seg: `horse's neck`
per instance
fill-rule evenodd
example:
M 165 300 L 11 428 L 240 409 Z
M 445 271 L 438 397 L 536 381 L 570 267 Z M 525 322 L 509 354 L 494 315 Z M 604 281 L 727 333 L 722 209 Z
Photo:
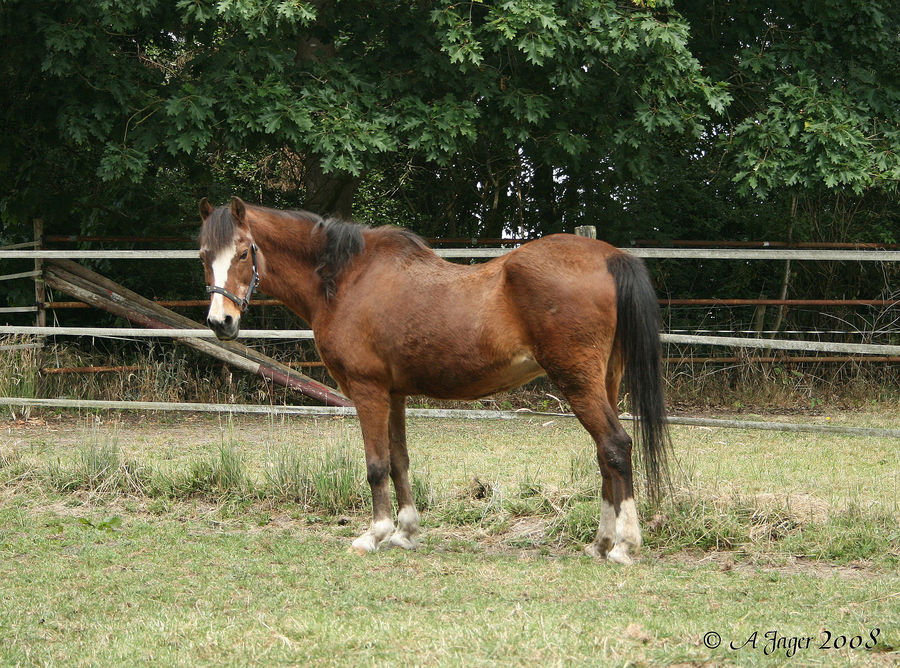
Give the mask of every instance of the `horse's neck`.
M 280 219 L 276 221 L 264 220 L 251 221 L 252 234 L 263 258 L 260 268 L 260 291 L 278 299 L 310 324 L 322 302 L 319 286 L 320 281 L 309 249 L 311 233 L 315 222 L 303 219 Z

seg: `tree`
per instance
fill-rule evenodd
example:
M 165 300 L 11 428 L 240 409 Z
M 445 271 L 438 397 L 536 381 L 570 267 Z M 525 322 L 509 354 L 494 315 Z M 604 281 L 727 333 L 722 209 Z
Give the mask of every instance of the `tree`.
M 721 110 L 728 96 L 704 76 L 687 48 L 687 26 L 666 2 L 615 2 L 604 0 L 559 3 L 540 0 L 498 3 L 406 2 L 324 2 L 236 0 L 41 2 L 7 0 L 0 9 L 4 85 L 15 94 L 5 119 L 15 131 L 0 147 L 5 172 L 14 178 L 3 199 L 19 212 L 32 214 L 46 203 L 27 195 L 74 178 L 66 203 L 82 199 L 87 180 L 93 197 L 158 178 L 162 170 L 178 170 L 180 179 L 210 180 L 210 162 L 224 154 L 288 149 L 302 160 L 301 179 L 313 208 L 345 214 L 358 179 L 369 170 L 391 171 L 404 164 L 467 167 L 468 176 L 486 176 L 484 183 L 511 183 L 509 175 L 523 164 L 586 166 L 613 159 L 636 175 L 652 168 L 653 138 L 662 131 L 697 135 L 713 109 Z

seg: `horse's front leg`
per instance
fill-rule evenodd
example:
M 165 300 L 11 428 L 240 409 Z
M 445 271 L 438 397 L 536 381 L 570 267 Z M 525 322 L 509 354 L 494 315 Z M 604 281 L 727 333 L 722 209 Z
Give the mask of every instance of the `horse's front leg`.
M 391 507 L 389 493 L 391 466 L 389 440 L 389 424 L 390 402 L 389 394 L 376 388 L 355 388 L 351 396 L 356 404 L 365 446 L 367 478 L 371 491 L 373 506 L 373 523 L 366 532 L 353 541 L 352 548 L 361 554 L 374 551 L 393 533 L 394 525 L 391 516 Z
M 409 460 L 406 441 L 406 397 L 402 395 L 391 395 L 389 433 L 391 476 L 394 486 L 398 508 L 398 530 L 390 537 L 391 544 L 404 549 L 414 549 L 416 545 L 414 538 L 419 530 L 419 516 L 414 504 L 409 477 Z

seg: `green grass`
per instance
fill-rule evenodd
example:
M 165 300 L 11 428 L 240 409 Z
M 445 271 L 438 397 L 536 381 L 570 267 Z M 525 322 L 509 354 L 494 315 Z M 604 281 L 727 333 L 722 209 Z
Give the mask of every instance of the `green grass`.
M 423 543 L 417 552 L 384 551 L 362 558 L 346 550 L 369 520 L 361 441 L 354 420 L 235 420 L 186 417 L 152 423 L 125 418 L 111 424 L 68 420 L 25 429 L 8 428 L 0 452 L 0 665 L 161 665 L 282 664 L 518 665 L 703 664 L 895 665 L 900 651 L 900 463 L 896 440 L 679 428 L 674 432 L 678 463 L 674 493 L 657 509 L 640 504 L 645 531 L 645 557 L 631 569 L 593 562 L 579 552 L 596 528 L 599 486 L 588 436 L 572 421 L 473 422 L 412 420 L 409 429 L 415 493 L 425 511 Z M 788 658 L 785 649 L 766 654 L 764 633 L 772 631 L 817 641 Z M 824 631 L 875 645 L 872 649 L 819 649 Z M 720 633 L 723 645 L 711 650 L 701 640 L 709 630 Z M 859 417 L 861 421 L 896 419 L 889 414 Z M 756 633 L 757 645 L 732 650 Z
M 740 665 L 765 665 L 773 661 L 760 650 L 707 650 L 699 642 L 705 632 L 715 629 L 728 641 L 740 642 L 754 631 L 777 629 L 788 635 L 817 635 L 822 627 L 838 634 L 866 636 L 874 628 L 882 629 L 877 652 L 809 650 L 803 659 L 808 662 L 889 665 L 900 639 L 897 634 L 896 575 L 854 577 L 826 576 L 754 568 L 726 569 L 716 563 L 667 562 L 651 558 L 627 570 L 575 556 L 555 557 L 449 549 L 430 541 L 417 553 L 384 552 L 362 559 L 346 551 L 346 541 L 326 529 L 252 531 L 199 521 L 126 519 L 120 528 L 100 528 L 51 513 L 23 514 L 7 507 L 1 513 L 4 598 L 0 604 L 0 662 L 7 664 L 270 664 L 357 665 L 361 663 L 438 664 L 586 664 L 727 661 Z

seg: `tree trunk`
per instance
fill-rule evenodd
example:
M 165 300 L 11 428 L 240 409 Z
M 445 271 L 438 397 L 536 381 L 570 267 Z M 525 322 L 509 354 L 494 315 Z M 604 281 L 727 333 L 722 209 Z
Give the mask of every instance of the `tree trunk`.
M 787 298 L 790 280 L 791 270 L 791 260 L 787 259 L 785 263 L 779 295 L 778 299 L 783 300 Z M 797 215 L 798 205 L 798 199 L 797 195 L 793 195 L 791 201 L 791 209 L 788 223 L 787 238 L 789 246 L 793 240 L 792 235 L 794 223 Z M 782 324 L 786 309 L 784 305 L 778 307 L 777 317 L 773 329 L 773 338 L 776 336 Z
M 323 216 L 328 216 L 348 220 L 352 218 L 352 210 L 353 200 L 359 185 L 359 179 L 349 174 L 341 172 L 327 173 L 323 172 L 317 158 L 311 156 L 307 161 L 303 181 L 306 193 L 304 207 Z

